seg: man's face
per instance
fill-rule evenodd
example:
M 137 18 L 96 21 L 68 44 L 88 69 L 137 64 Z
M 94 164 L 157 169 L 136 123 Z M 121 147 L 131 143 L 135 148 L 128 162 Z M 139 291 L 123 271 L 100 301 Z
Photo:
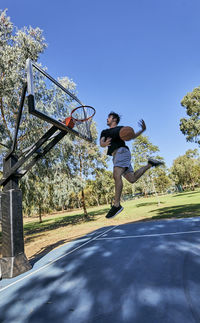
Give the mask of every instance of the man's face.
M 110 126 L 111 126 L 111 125 L 114 121 L 113 117 L 111 114 L 109 117 L 108 115 L 107 121 L 107 125 Z

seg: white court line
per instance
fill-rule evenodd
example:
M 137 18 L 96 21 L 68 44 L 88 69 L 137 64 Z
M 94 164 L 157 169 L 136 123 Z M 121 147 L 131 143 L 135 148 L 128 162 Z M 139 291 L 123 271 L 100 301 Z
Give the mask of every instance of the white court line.
M 31 276 L 44 269 L 48 267 L 52 264 L 63 258 L 79 249 L 93 241 L 98 239 L 99 237 L 112 230 L 119 226 L 120 225 L 117 225 L 113 227 L 98 235 L 98 236 L 88 240 L 88 241 L 79 246 L 74 249 L 73 249 L 67 253 L 57 258 L 49 263 L 27 275 L 6 286 L 1 289 L 0 288 L 0 292 L 1 292 L 7 289 L 12 286 L 13 286 Z
M 163 236 L 176 235 L 187 234 L 196 233 L 200 233 L 200 231 L 188 231 L 186 232 L 182 232 L 166 233 L 153 234 L 139 235 L 125 236 L 109 237 L 98 237 L 97 240 L 107 240 L 122 239 L 139 238 L 152 237 Z

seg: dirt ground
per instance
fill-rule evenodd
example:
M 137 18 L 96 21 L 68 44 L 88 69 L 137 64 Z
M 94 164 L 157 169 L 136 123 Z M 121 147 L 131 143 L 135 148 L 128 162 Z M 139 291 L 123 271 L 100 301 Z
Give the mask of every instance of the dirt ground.
M 43 231 L 29 235 L 24 234 L 25 252 L 26 255 L 29 260 L 40 258 L 52 250 L 66 243 L 77 239 L 85 235 L 101 228 L 110 226 L 123 224 L 129 222 L 133 222 L 126 219 L 113 219 L 106 221 L 104 216 L 100 216 L 99 218 L 96 218 L 96 221 L 83 222 L 79 224 L 73 225 L 62 226 L 56 229 L 52 230 Z M 2 256 L 1 251 L 1 240 L 0 243 L 0 257 Z M 30 220 L 26 219 L 25 223 L 34 220 L 32 219 Z
M 113 220 L 105 221 L 104 215 L 97 218 L 96 217 L 96 221 L 88 221 L 73 225 L 61 226 L 55 229 L 37 232 L 30 234 L 24 235 L 25 249 L 25 253 L 28 259 L 30 260 L 39 258 L 43 256 L 47 253 L 56 248 L 66 243 L 77 239 L 100 228 L 109 226 L 122 224 L 127 222 L 127 220 L 111 219 Z M 25 219 L 24 223 L 32 222 L 34 219 Z M 0 243 L 0 257 L 2 256 L 1 251 L 1 240 Z
M 39 258 L 54 249 L 66 243 L 77 239 L 86 235 L 87 234 L 92 232 L 103 227 L 122 224 L 127 223 L 127 220 L 120 220 L 115 219 L 105 222 L 103 218 L 103 221 L 99 220 L 91 223 L 89 222 L 74 225 L 70 225 L 66 227 L 61 227 L 50 232 L 51 231 L 35 234 L 32 236 L 25 236 L 25 253 L 28 259 L 30 260 L 35 258 Z

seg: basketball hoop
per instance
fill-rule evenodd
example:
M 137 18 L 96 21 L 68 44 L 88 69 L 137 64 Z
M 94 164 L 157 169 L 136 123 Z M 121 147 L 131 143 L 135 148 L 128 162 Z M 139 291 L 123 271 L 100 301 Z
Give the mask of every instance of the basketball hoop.
M 72 128 L 76 125 L 74 124 L 85 122 L 89 120 L 95 115 L 96 111 L 93 107 L 89 106 L 87 106 L 81 105 L 72 110 L 71 115 L 70 117 L 65 118 L 64 122 L 63 122 L 67 127 Z

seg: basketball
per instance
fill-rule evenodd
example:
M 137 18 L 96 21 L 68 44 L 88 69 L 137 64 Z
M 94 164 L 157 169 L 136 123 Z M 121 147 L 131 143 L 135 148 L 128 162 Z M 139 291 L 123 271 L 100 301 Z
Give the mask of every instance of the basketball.
M 135 133 L 133 128 L 128 126 L 124 126 L 126 127 L 122 127 L 120 130 L 119 134 L 120 138 L 124 141 L 128 141 L 134 139 L 135 135 Z

